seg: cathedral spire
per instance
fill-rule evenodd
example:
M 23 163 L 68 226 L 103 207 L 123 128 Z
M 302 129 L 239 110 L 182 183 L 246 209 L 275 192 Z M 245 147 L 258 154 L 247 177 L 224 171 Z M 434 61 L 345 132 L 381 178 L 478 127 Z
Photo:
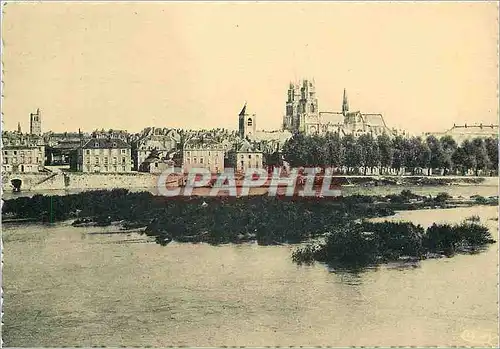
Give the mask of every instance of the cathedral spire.
M 239 116 L 244 116 L 246 113 L 247 102 L 245 100 L 245 103 L 240 113 L 239 112 Z
M 18 124 L 18 133 L 21 133 L 21 126 L 19 121 Z
M 343 115 L 346 115 L 349 110 L 349 105 L 346 90 L 344 87 L 343 97 L 342 110 Z

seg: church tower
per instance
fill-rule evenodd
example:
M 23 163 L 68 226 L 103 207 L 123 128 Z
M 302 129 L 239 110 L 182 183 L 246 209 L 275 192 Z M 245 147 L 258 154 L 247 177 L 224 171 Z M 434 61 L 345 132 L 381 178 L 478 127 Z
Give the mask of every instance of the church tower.
M 288 130 L 291 132 L 304 132 L 308 134 L 319 132 L 319 122 L 318 101 L 315 90 L 314 81 L 305 79 L 296 84 L 290 83 L 288 91 L 288 98 L 286 104 L 286 113 L 283 124 L 284 129 Z
M 345 117 L 349 110 L 349 105 L 346 90 L 344 87 L 343 99 L 342 108 L 342 113 Z
M 30 116 L 30 134 L 42 136 L 41 125 L 41 113 L 39 107 L 36 112 L 37 113 L 31 113 Z
M 247 108 L 247 104 L 246 101 L 242 109 L 239 114 L 239 135 L 241 138 L 252 137 L 255 135 L 256 131 L 256 116 L 257 115 L 248 113 Z

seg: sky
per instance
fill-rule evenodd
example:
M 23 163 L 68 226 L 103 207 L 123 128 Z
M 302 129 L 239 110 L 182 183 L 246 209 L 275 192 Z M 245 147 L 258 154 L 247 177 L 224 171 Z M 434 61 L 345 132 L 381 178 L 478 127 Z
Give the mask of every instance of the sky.
M 257 129 L 277 129 L 281 126 L 289 82 L 304 78 L 315 79 L 320 112 L 341 110 L 343 88 L 347 89 L 351 111 L 383 114 L 387 125 L 415 133 L 446 130 L 456 124 L 471 123 L 498 124 L 498 57 L 498 8 L 495 2 L 384 3 L 282 2 L 201 3 L 159 2 L 108 2 L 94 3 L 32 2 L 28 3 L 9 3 L 3 7 L 2 35 L 3 43 L 3 128 L 9 130 L 16 129 L 19 121 L 24 132 L 29 129 L 29 113 L 41 108 L 43 131 L 90 131 L 96 129 L 120 129 L 137 132 L 148 126 L 192 128 L 237 128 L 239 112 L 246 101 L 251 112 L 257 114 Z

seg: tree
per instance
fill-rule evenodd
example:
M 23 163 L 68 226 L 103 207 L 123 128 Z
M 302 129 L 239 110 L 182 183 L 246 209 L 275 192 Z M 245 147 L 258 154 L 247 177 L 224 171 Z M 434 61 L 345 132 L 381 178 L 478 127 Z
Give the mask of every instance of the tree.
M 405 165 L 405 139 L 400 136 L 396 136 L 393 140 L 392 143 L 393 155 L 392 168 L 398 171 Z
M 458 147 L 452 155 L 452 161 L 454 165 L 454 168 L 459 171 L 462 175 L 465 175 L 467 171 L 466 160 L 467 155 L 464 148 L 462 147 Z
M 448 171 L 450 171 L 454 168 L 453 162 L 453 158 L 452 160 L 453 155 L 457 149 L 457 144 L 456 142 L 451 136 L 447 135 L 448 136 L 443 136 L 440 140 L 441 146 L 443 150 L 443 161 L 444 173 L 442 174 L 446 175 Z
M 363 166 L 363 174 L 366 175 L 367 169 L 368 167 L 372 168 L 378 165 L 379 157 L 379 153 L 378 146 L 371 134 L 363 134 L 358 137 L 357 141 L 357 145 L 359 149 L 360 153 L 360 165 Z
M 499 159 L 498 156 L 498 140 L 499 139 L 490 137 L 486 139 L 485 140 L 485 145 L 488 156 L 491 163 L 490 167 L 493 171 L 498 172 Z
M 417 155 L 418 153 L 418 166 L 422 168 L 427 168 L 428 170 L 428 176 L 432 157 L 432 153 L 431 150 L 428 145 L 427 142 L 423 142 L 420 138 L 419 140 L 418 145 Z
M 430 175 L 430 170 L 433 169 L 442 169 L 444 166 L 444 152 L 440 142 L 439 141 L 435 136 L 430 135 L 426 138 L 426 142 L 431 152 L 430 166 L 428 174 Z
M 377 143 L 379 151 L 380 159 L 380 173 L 383 173 L 383 170 L 391 167 L 394 159 L 394 150 L 393 145 L 388 135 L 384 133 L 377 138 Z
M 469 170 L 474 169 L 478 166 L 477 165 L 474 146 L 471 141 L 467 140 L 464 140 L 462 144 L 463 160 L 463 166 L 466 172 Z
M 328 160 L 327 164 L 332 166 L 339 167 L 343 165 L 345 161 L 344 156 L 344 152 L 341 139 L 339 134 L 337 132 L 333 133 L 328 133 L 325 138 L 326 143 L 325 148 L 328 154 Z
M 283 155 L 286 161 L 290 163 L 291 166 L 298 166 L 307 165 L 310 160 L 309 151 L 306 136 L 300 133 L 296 134 L 284 144 L 283 149 Z
M 345 151 L 345 166 L 346 164 L 348 174 L 350 173 L 350 169 L 359 166 L 361 162 L 361 150 L 354 137 L 352 134 L 347 134 L 342 140 L 342 144 Z
M 484 170 L 489 168 L 491 164 L 485 144 L 484 140 L 481 138 L 476 138 L 472 140 L 472 144 L 474 151 L 476 162 L 475 175 L 478 176 L 479 172 L 479 170 Z

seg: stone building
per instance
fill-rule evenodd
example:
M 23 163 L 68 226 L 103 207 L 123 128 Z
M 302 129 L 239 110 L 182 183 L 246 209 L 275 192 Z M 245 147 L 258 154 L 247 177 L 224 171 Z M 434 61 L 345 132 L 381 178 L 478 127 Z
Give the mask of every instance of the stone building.
M 177 160 L 179 152 L 177 151 L 173 151 L 169 153 L 165 156 L 161 151 L 152 150 L 150 154 L 141 164 L 138 170 L 140 172 L 156 173 L 158 174 L 168 169 L 173 169 L 177 164 L 175 160 Z
M 45 147 L 45 166 L 51 166 L 55 165 L 60 166 L 70 165 L 71 157 L 74 152 L 81 144 L 81 138 L 89 139 L 91 135 L 78 132 L 65 132 L 61 133 L 47 132 L 43 136 Z
M 36 112 L 37 113 L 30 113 L 30 134 L 40 136 L 42 135 L 41 118 L 41 113 L 39 107 Z
M 242 109 L 239 114 L 239 136 L 243 139 L 248 137 L 251 138 L 255 135 L 256 131 L 256 115 L 248 112 L 247 107 L 247 103 L 245 103 Z
M 141 132 L 136 140 L 132 144 L 132 155 L 135 169 L 139 170 L 143 162 L 151 155 L 152 151 L 156 151 L 164 155 L 172 151 L 180 148 L 181 138 L 179 134 L 176 130 L 172 130 L 152 127 L 148 127 Z
M 184 144 L 182 162 L 182 169 L 186 172 L 193 168 L 204 168 L 209 170 L 213 173 L 222 173 L 224 170 L 225 162 L 225 151 L 221 144 L 209 139 L 195 138 L 189 140 Z
M 263 152 L 259 150 L 256 146 L 251 144 L 247 141 L 244 141 L 242 145 L 235 151 L 231 152 L 228 156 L 231 157 L 231 163 L 234 164 L 235 170 L 238 172 L 245 172 L 249 169 L 259 169 L 263 168 Z
M 349 134 L 356 136 L 368 133 L 377 136 L 384 133 L 393 136 L 394 132 L 392 129 L 388 128 L 381 113 L 362 113 L 359 111 L 350 111 L 346 90 L 344 89 L 341 111 L 320 111 L 318 105 L 318 101 L 314 84 L 314 80 L 303 80 L 295 84 L 291 83 L 288 90 L 288 97 L 286 103 L 286 111 L 283 121 L 283 129 L 292 133 L 299 132 L 308 135 L 322 135 L 328 132 L 338 132 L 341 136 Z
M 425 136 L 432 135 L 438 138 L 445 136 L 451 136 L 459 145 L 465 140 L 471 140 L 475 138 L 498 138 L 499 133 L 499 125 L 495 124 L 471 124 L 458 125 L 454 124 L 453 127 L 443 132 L 433 132 L 425 133 Z
M 299 132 L 309 134 L 314 134 L 320 131 L 321 121 L 319 116 L 318 103 L 315 90 L 314 81 L 304 80 L 297 83 L 290 83 L 288 90 L 288 97 L 286 103 L 286 112 L 283 121 L 283 128 L 293 133 Z
M 245 140 L 252 142 L 258 142 L 267 145 L 266 148 L 276 149 L 281 147 L 286 141 L 292 137 L 292 133 L 287 130 L 275 130 L 269 131 L 257 129 L 257 117 L 255 113 L 249 113 L 247 104 L 246 102 L 239 114 L 239 140 Z M 235 144 L 238 140 L 232 139 L 230 149 Z M 225 149 L 230 150 L 226 145 Z
M 97 172 L 110 173 L 123 173 L 130 172 L 132 167 L 131 148 L 126 142 L 121 139 L 115 138 L 93 138 L 86 141 L 76 150 L 76 160 L 72 169 L 80 172 L 91 173 Z
M 12 173 L 31 173 L 44 171 L 45 149 L 42 138 L 36 134 L 24 134 L 18 131 L 19 132 L 2 132 L 2 139 L 3 146 L 2 153 L 2 171 Z

